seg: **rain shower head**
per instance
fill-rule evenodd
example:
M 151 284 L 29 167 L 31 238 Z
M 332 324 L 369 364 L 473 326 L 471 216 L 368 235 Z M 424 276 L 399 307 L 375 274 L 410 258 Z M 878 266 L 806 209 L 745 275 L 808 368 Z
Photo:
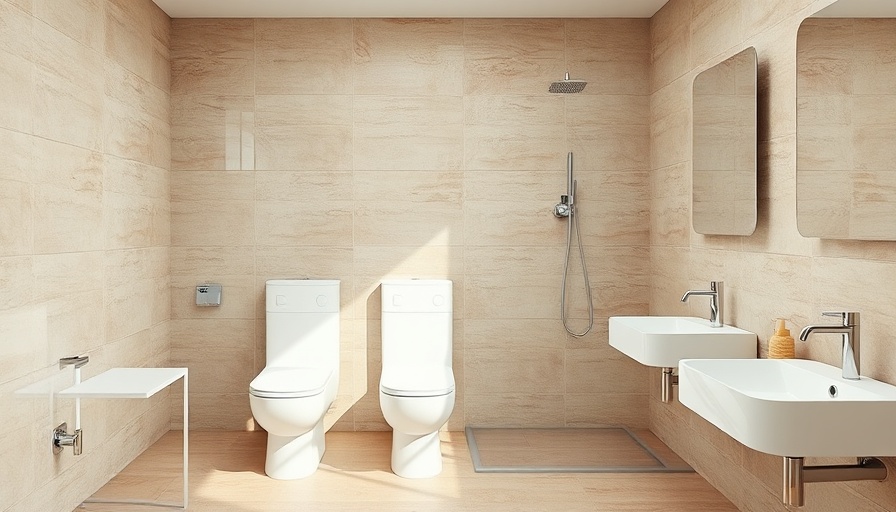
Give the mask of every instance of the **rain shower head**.
M 582 91 L 587 83 L 585 80 L 571 79 L 569 77 L 569 73 L 567 72 L 564 79 L 560 81 L 556 81 L 551 84 L 549 88 L 549 93 L 562 93 L 560 94 L 578 93 Z

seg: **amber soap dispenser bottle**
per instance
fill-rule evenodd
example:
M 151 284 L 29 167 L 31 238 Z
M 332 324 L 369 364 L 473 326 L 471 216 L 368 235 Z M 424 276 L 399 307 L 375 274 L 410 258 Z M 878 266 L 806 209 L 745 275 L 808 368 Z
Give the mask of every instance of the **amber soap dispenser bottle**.
M 786 320 L 778 318 L 776 322 L 775 334 L 769 339 L 769 358 L 779 359 L 788 358 L 795 358 L 795 353 L 794 340 L 786 326 Z

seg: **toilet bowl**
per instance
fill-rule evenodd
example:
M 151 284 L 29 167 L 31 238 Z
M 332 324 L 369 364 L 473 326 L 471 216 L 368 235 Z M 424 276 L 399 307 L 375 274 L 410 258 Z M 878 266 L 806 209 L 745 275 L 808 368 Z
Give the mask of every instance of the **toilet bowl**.
M 455 382 L 452 369 L 452 282 L 445 280 L 390 280 L 382 283 L 382 340 L 383 364 L 380 385 L 380 404 L 385 420 L 393 428 L 391 467 L 397 475 L 408 478 L 426 478 L 438 475 L 443 468 L 438 431 L 447 421 L 453 410 L 455 402 Z
M 273 280 L 266 283 L 266 366 L 250 384 L 249 395 L 250 407 L 255 421 L 268 432 L 265 465 L 265 473 L 272 478 L 287 480 L 307 477 L 315 472 L 325 451 L 325 437 L 323 418 L 335 398 L 338 384 L 339 326 L 339 281 L 287 280 Z

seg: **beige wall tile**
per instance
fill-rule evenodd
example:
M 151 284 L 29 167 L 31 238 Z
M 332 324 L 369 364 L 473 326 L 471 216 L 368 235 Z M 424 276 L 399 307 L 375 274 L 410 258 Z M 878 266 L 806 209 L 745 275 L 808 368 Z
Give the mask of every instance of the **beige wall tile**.
M 3 2 L 0 6 L 0 17 L 3 21 L 3 33 L 0 38 L 0 84 L 4 93 L 0 98 L 0 126 L 30 133 L 32 124 L 32 107 L 31 91 L 34 83 L 32 53 L 30 42 L 33 22 L 32 17 L 26 12 L 7 2 Z
M 501 275 L 503 276 L 469 276 L 465 281 L 465 302 L 467 318 L 535 318 L 548 319 L 557 317 L 560 292 L 556 276 L 537 275 L 533 276 Z
M 264 95 L 281 94 L 352 94 L 352 19 L 257 19 L 256 24 L 256 93 Z
M 555 377 L 563 372 L 563 350 L 530 348 L 512 359 L 506 356 L 507 351 L 506 347 L 491 349 L 470 349 L 466 351 L 464 363 L 465 387 L 468 395 L 504 393 L 558 394 L 563 392 L 564 382 Z M 513 340 L 504 340 L 505 344 Z
M 0 179 L 28 183 L 32 181 L 31 175 L 33 138 L 26 134 L 15 131 L 0 129 L 0 144 L 5 150 L 0 156 Z
M 400 248 L 386 245 L 376 246 L 367 246 L 357 245 L 352 250 L 355 273 L 359 275 L 395 278 L 431 277 L 436 278 L 445 278 L 462 274 L 464 262 L 463 257 L 466 250 L 461 246 L 438 246 L 406 247 Z
M 142 4 L 125 0 L 107 0 L 104 5 L 105 56 L 112 61 L 147 80 L 151 78 L 153 67 L 153 46 L 151 42 L 151 11 Z
M 33 18 L 30 14 L 30 9 L 24 10 L 20 6 L 16 6 L 14 2 L 5 2 L 0 6 L 4 27 L 3 35 L 0 38 L 0 50 L 12 54 L 17 54 L 27 59 L 31 57 L 31 50 L 29 42 L 29 38 L 32 34 Z
M 0 86 L 4 92 L 0 97 L 0 127 L 30 133 L 33 126 L 33 105 L 32 92 L 34 88 L 35 80 L 34 64 L 29 60 L 18 55 L 0 51 Z
M 464 139 L 465 169 L 486 171 L 509 170 L 519 171 L 530 170 L 552 170 L 562 165 L 562 157 L 567 150 L 565 133 L 556 126 L 545 126 L 538 124 L 524 124 L 508 125 L 497 127 L 484 118 L 481 124 L 467 124 L 464 128 Z
M 464 23 L 464 94 L 534 94 L 547 89 L 551 82 L 561 79 L 566 71 L 563 67 L 565 30 L 562 20 L 486 19 L 466 19 Z
M 169 119 L 170 111 L 167 93 L 158 89 L 145 80 L 117 66 L 106 66 L 105 88 L 106 96 L 104 126 L 104 150 L 108 153 L 150 164 L 168 167 L 170 160 L 170 136 Z
M 745 39 L 744 26 L 744 11 L 749 7 L 743 7 L 741 2 L 729 0 L 692 0 L 691 35 L 690 45 L 691 55 L 691 66 L 696 67 L 715 59 L 719 61 L 724 60 L 726 52 Z
M 589 82 L 582 94 L 587 95 L 621 94 L 632 95 L 645 95 L 649 93 L 650 54 L 649 49 L 649 20 L 643 19 L 565 19 L 567 47 L 567 64 L 572 78 L 584 78 Z
M 412 216 L 408 215 L 407 206 L 390 201 L 376 202 L 357 202 L 354 210 L 353 241 L 362 245 L 379 245 L 386 241 L 395 246 L 435 246 L 458 245 L 463 244 L 464 213 L 459 205 L 447 203 L 421 203 L 416 205 Z
M 182 349 L 197 348 L 208 344 L 208 340 L 214 340 L 214 346 L 226 349 L 243 349 L 249 347 L 254 347 L 255 333 L 255 319 L 222 319 L 194 318 L 172 320 L 170 333 L 172 349 Z
M 35 139 L 33 159 L 34 165 L 34 252 L 39 253 L 66 252 L 78 250 L 94 250 L 103 248 L 103 179 L 102 157 L 100 153 L 42 139 Z
M 660 90 L 653 94 L 650 101 L 651 109 L 651 167 L 654 169 L 679 163 L 690 159 L 691 137 L 691 80 L 686 78 L 680 78 L 671 85 Z
M 215 247 L 211 248 L 197 247 L 171 247 L 171 272 L 173 276 L 200 276 L 204 274 L 219 275 L 248 275 L 254 273 L 255 263 L 254 254 L 239 247 Z
M 690 19 L 693 0 L 681 0 L 666 3 L 651 19 L 650 24 L 651 58 L 650 75 L 650 92 L 655 93 L 681 76 L 689 70 L 690 66 L 691 38 Z
M 352 274 L 354 249 L 323 246 L 301 246 L 297 247 L 257 247 L 255 251 L 256 275 L 262 279 L 305 278 L 322 278 L 330 279 L 337 278 L 341 280 L 341 294 L 344 303 L 351 292 L 351 283 L 350 278 Z
M 578 213 L 583 245 L 626 246 L 637 246 L 643 244 L 648 237 L 649 208 L 644 199 L 648 194 L 648 173 L 627 171 L 591 172 L 577 172 L 578 190 L 576 200 L 579 204 Z M 606 222 L 602 219 L 613 219 L 613 222 Z
M 170 54 L 172 74 L 170 94 L 245 95 L 254 94 L 255 50 L 255 22 L 251 20 L 224 20 L 179 19 L 172 21 Z
M 0 212 L 0 255 L 6 256 L 30 254 L 32 250 L 34 241 L 33 225 L 34 211 L 34 203 L 32 188 L 29 184 L 10 180 L 0 180 L 0 202 L 4 207 Z
M 347 201 L 329 201 L 323 208 L 313 203 L 294 201 L 260 201 L 254 204 L 257 219 L 255 240 L 258 244 L 264 246 L 297 246 L 305 244 L 320 246 L 346 247 L 351 245 L 353 225 L 351 203 Z
M 532 125 L 541 126 L 550 125 L 561 129 L 565 123 L 564 113 L 566 105 L 561 96 L 553 95 L 524 95 L 494 94 L 492 95 L 464 96 L 464 122 L 468 125 L 484 125 L 504 127 L 522 125 Z
M 464 147 L 463 130 L 463 103 L 461 97 L 439 96 L 428 97 L 358 96 L 353 101 L 354 128 L 353 133 L 353 168 L 359 170 L 458 170 L 462 168 Z
M 204 188 L 205 184 L 213 181 L 207 173 L 174 173 L 172 177 L 172 190 L 179 191 L 173 194 L 171 207 L 172 227 L 171 236 L 173 246 L 225 246 L 230 245 L 251 246 L 255 239 L 255 208 L 252 200 L 254 187 L 254 174 L 241 172 L 225 174 L 227 186 L 220 189 L 230 191 L 226 197 L 218 194 L 207 195 L 209 190 Z
M 560 247 L 565 240 L 566 234 L 565 226 L 551 214 L 551 204 L 542 202 L 536 203 L 532 201 L 516 203 L 504 201 L 465 201 L 463 242 L 468 246 L 543 246 Z
M 236 166 L 235 162 L 242 162 L 243 117 L 253 113 L 255 109 L 255 99 L 250 96 L 202 96 L 191 95 L 172 96 L 171 105 L 171 162 L 172 170 L 240 170 L 242 166 Z
M 357 95 L 448 95 L 459 96 L 462 92 L 461 78 L 463 70 L 465 50 L 464 21 L 454 19 L 354 19 L 353 24 L 353 93 Z
M 468 275 L 475 275 L 499 277 L 509 273 L 515 275 L 551 275 L 559 277 L 562 272 L 564 253 L 563 247 L 530 247 L 525 251 L 521 251 L 516 247 L 480 246 L 469 246 L 464 249 L 464 272 Z
M 291 96 L 256 96 L 255 145 L 256 170 L 350 170 L 352 165 L 352 106 L 347 96 L 327 95 L 295 95 Z
M 605 340 L 604 343 L 583 348 L 576 348 L 567 351 L 566 362 L 565 390 L 569 393 L 584 393 L 611 388 L 618 393 L 647 394 L 649 379 L 648 372 L 649 368 L 629 358 L 610 346 Z
M 387 173 L 373 172 L 354 172 L 352 179 L 352 196 L 356 202 L 378 202 L 382 201 L 407 202 L 416 204 L 425 203 L 440 203 L 460 205 L 464 197 L 464 188 L 465 182 L 463 173 L 457 172 L 430 172 L 408 171 L 396 171 Z M 343 194 L 345 189 L 340 189 Z
M 648 423 L 645 404 L 648 398 L 646 394 L 600 393 L 581 393 L 569 392 L 565 402 L 565 412 L 566 424 L 571 427 L 583 427 L 617 425 L 623 425 L 633 428 L 644 428 Z
M 35 0 L 31 10 L 36 18 L 48 24 L 77 41 L 96 50 L 102 50 L 104 44 L 103 35 L 103 3 L 99 0 L 78 0 L 63 3 L 46 0 Z
M 227 393 L 221 392 L 190 393 L 189 401 L 190 411 L 190 429 L 211 431 L 218 430 L 234 430 L 238 431 L 255 429 L 248 399 L 248 380 L 245 389 Z M 171 425 L 173 429 L 179 429 L 183 421 L 182 395 L 172 398 L 172 410 Z
M 509 343 L 527 349 L 531 347 L 548 352 L 554 352 L 565 347 L 565 337 L 560 334 L 563 328 L 559 318 L 540 319 L 536 318 L 487 318 L 465 318 L 463 325 L 464 332 L 463 345 L 465 350 L 494 350 L 506 349 Z M 468 355 L 465 359 L 468 365 L 473 362 Z
M 103 60 L 101 55 L 45 24 L 37 23 L 34 27 L 35 40 L 34 55 L 34 87 L 33 94 L 34 108 L 33 129 L 35 135 L 95 150 L 102 148 L 103 91 Z M 59 118 L 67 119 L 65 123 L 58 123 Z
M 468 393 L 465 398 L 465 416 L 467 425 L 481 427 L 505 427 L 509 425 L 523 425 L 531 428 L 557 426 L 559 418 L 564 416 L 563 394 L 555 394 L 504 393 L 483 395 Z
M 648 129 L 646 125 L 611 124 L 599 125 L 577 125 L 570 129 L 568 141 L 575 155 L 575 162 L 578 162 L 577 169 L 614 170 L 623 170 L 642 171 L 648 167 L 649 159 Z M 595 144 L 594 140 L 600 140 L 601 144 Z

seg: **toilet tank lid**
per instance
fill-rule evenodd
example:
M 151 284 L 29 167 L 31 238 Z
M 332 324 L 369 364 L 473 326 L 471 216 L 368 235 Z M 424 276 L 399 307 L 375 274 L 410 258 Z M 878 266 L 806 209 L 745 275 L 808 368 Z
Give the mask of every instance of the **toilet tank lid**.
M 304 397 L 317 395 L 323 392 L 331 375 L 331 371 L 318 368 L 298 367 L 267 367 L 250 382 L 250 394 L 261 397 Z
M 381 391 L 389 395 L 398 396 L 438 396 L 447 394 L 455 390 L 455 379 L 451 368 L 447 366 L 424 366 L 416 367 L 396 366 L 383 368 L 380 384 Z
M 314 279 L 299 278 L 295 279 L 272 279 L 266 280 L 266 285 L 283 286 L 329 286 L 338 285 L 342 282 L 337 279 Z

